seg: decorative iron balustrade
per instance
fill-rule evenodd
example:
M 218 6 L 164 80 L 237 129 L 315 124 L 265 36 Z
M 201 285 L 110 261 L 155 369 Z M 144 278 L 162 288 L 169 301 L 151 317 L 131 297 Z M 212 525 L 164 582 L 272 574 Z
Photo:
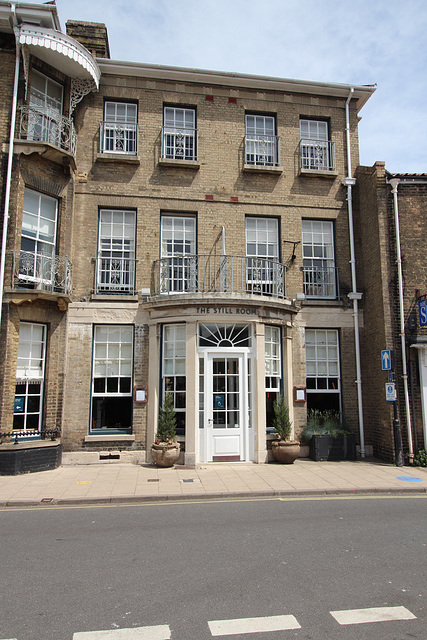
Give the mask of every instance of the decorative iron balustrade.
M 138 123 L 119 123 L 102 121 L 100 125 L 100 153 L 114 153 L 132 155 L 137 155 L 138 145 Z
M 14 440 L 14 444 L 18 444 L 22 438 L 30 438 L 28 437 L 36 438 L 40 437 L 40 439 L 45 440 L 49 436 L 52 441 L 55 441 L 57 437 L 60 437 L 61 433 L 61 429 L 59 427 L 52 429 L 48 430 L 44 429 L 40 430 L 14 430 L 10 432 L 4 432 L 0 431 L 0 442 Z
M 193 161 L 197 161 L 198 137 L 198 130 L 196 129 L 173 127 L 162 127 L 162 144 L 161 157 L 164 159 L 169 159 Z
M 335 267 L 323 267 L 303 266 L 303 279 L 304 293 L 307 298 L 330 299 L 339 299 L 339 290 L 338 269 Z
M 13 286 L 36 289 L 70 295 L 72 288 L 72 265 L 67 257 L 51 256 L 22 250 L 17 252 L 13 252 Z
M 300 165 L 302 169 L 308 170 L 331 171 L 335 171 L 336 167 L 335 160 L 335 143 L 328 141 L 305 139 L 301 139 L 300 144 Z
M 154 262 L 153 276 L 154 280 L 152 288 L 154 295 L 165 294 L 192 293 L 235 293 L 277 297 L 282 299 L 286 298 L 286 266 L 276 261 L 264 258 L 223 255 L 191 255 L 164 258 Z
M 37 107 L 26 105 L 19 106 L 19 139 L 49 143 L 75 156 L 76 150 L 76 139 L 77 139 L 72 120 L 59 114 L 54 110 L 47 108 Z
M 96 260 L 96 272 L 95 293 L 122 294 L 133 295 L 135 292 L 135 271 L 136 259 L 126 258 L 105 257 L 99 256 Z
M 262 135 L 252 134 L 245 136 L 245 164 L 249 165 L 271 167 L 280 166 L 280 140 L 279 136 Z

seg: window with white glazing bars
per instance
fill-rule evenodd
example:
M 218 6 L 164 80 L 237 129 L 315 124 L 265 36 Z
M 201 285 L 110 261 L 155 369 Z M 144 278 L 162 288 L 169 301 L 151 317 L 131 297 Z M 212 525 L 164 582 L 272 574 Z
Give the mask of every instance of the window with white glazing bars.
M 99 215 L 99 231 L 97 265 L 97 290 L 112 293 L 124 293 L 133 294 L 135 286 L 135 227 L 136 215 L 134 211 L 122 210 L 101 209 Z
M 247 114 L 245 117 L 245 163 L 249 165 L 262 166 L 276 166 L 278 163 L 278 140 L 276 134 L 276 125 L 274 116 L 255 115 Z
M 340 391 L 339 337 L 338 331 L 333 329 L 305 329 L 306 379 L 308 409 L 340 411 Z
M 192 161 L 197 160 L 196 109 L 175 107 L 164 107 L 162 145 L 162 158 Z
M 30 109 L 28 119 L 27 139 L 37 141 L 48 142 L 56 146 L 61 147 L 61 129 L 60 120 L 63 108 L 63 88 L 61 85 L 33 69 L 31 76 L 29 91 L 29 103 Z
M 302 227 L 303 253 L 303 274 L 304 292 L 307 297 L 312 298 L 324 298 L 335 299 L 337 295 L 337 276 L 335 262 L 334 237 L 334 226 L 332 221 L 312 220 L 302 220 Z
M 27 188 L 24 193 L 24 199 L 21 238 L 21 246 L 19 264 L 19 280 L 34 284 L 39 283 L 51 284 L 54 278 L 55 266 L 55 261 L 58 201 L 54 198 Z
M 46 337 L 47 329 L 46 325 L 24 322 L 20 322 L 19 335 L 14 406 L 13 429 L 24 432 L 41 430 L 43 410 L 43 398 L 46 355 Z
M 104 104 L 104 118 L 101 135 L 102 147 L 101 151 L 104 153 L 113 153 L 137 155 L 137 105 L 133 103 L 106 101 Z
M 177 425 L 177 431 L 180 435 L 185 433 L 186 386 L 186 328 L 185 324 L 172 324 L 163 326 L 162 356 L 162 399 L 164 399 L 166 394 L 170 394 L 173 399 L 173 405 L 176 413 Z
M 166 215 L 162 215 L 161 222 L 161 266 L 160 273 L 161 283 L 160 292 L 182 292 L 194 290 L 196 275 L 195 271 L 196 265 L 196 217 Z
M 132 384 L 133 362 L 133 326 L 123 325 L 95 325 L 94 330 L 92 384 L 92 399 L 91 430 L 130 431 L 132 424 Z
M 332 167 L 331 147 L 329 140 L 328 122 L 323 121 L 300 119 L 300 130 L 301 168 L 305 169 L 329 171 Z
M 279 267 L 278 220 L 274 218 L 260 217 L 247 217 L 245 222 L 246 230 L 247 289 L 255 292 L 273 295 L 284 285 L 281 281 L 283 276 Z
M 281 339 L 280 328 L 275 326 L 265 325 L 265 380 L 266 402 L 266 424 L 267 428 L 272 427 L 274 415 L 274 404 L 280 393 L 282 369 L 281 356 Z

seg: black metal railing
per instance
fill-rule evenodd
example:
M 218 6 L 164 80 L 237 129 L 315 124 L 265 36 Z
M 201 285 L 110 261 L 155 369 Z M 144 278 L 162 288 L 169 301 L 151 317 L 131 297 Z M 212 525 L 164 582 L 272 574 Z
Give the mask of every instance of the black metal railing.
M 60 427 L 56 427 L 55 429 L 31 430 L 14 430 L 10 432 L 6 432 L 0 431 L 0 442 L 9 439 L 14 441 L 14 444 L 18 444 L 22 439 L 32 437 L 40 437 L 41 440 L 45 440 L 48 436 L 54 442 L 58 436 L 59 437 L 61 433 Z

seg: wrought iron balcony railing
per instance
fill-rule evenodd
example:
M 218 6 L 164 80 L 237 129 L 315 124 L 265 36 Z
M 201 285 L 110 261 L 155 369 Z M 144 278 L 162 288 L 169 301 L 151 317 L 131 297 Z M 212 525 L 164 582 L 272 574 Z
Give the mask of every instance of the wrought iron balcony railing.
M 335 267 L 323 267 L 303 266 L 303 277 L 304 293 L 306 298 L 317 299 L 329 299 L 334 300 L 339 298 L 339 290 L 338 269 Z
M 278 136 L 250 134 L 245 136 L 245 164 L 254 166 L 271 167 L 280 166 L 280 139 Z
M 97 257 L 96 262 L 96 272 L 95 293 L 118 294 L 133 295 L 135 292 L 135 268 L 136 260 L 129 258 L 101 257 Z
M 333 142 L 327 141 L 308 139 L 301 139 L 300 144 L 300 168 L 304 170 L 335 171 L 336 169 L 335 158 L 335 145 Z
M 50 256 L 22 250 L 17 252 L 13 252 L 13 284 L 14 288 L 23 287 L 70 295 L 72 288 L 72 267 L 68 257 Z
M 277 297 L 282 299 L 286 298 L 286 266 L 277 261 L 263 258 L 222 255 L 191 255 L 164 258 L 154 262 L 153 278 L 154 280 L 152 288 L 154 295 L 165 294 L 192 293 L 235 293 Z
M 100 153 L 112 153 L 132 155 L 137 155 L 138 149 L 138 123 L 125 123 L 107 122 L 105 121 L 100 123 Z
M 161 155 L 162 159 L 168 159 L 192 161 L 197 161 L 198 137 L 198 133 L 197 129 L 174 127 L 162 127 L 162 146 Z
M 19 139 L 49 143 L 60 149 L 68 152 L 75 156 L 76 150 L 76 135 L 72 120 L 64 116 L 60 115 L 53 109 L 24 105 L 19 107 L 19 130 L 18 135 Z

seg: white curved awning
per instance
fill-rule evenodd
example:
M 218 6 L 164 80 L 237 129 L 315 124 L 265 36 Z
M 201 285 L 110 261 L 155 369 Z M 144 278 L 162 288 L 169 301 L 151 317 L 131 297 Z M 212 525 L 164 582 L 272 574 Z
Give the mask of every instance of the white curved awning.
M 37 57 L 63 73 L 69 77 L 87 80 L 91 79 L 98 90 L 101 72 L 95 59 L 86 48 L 74 39 L 60 32 L 37 26 L 31 26 L 23 24 L 20 28 L 19 41 L 20 45 L 26 45 L 31 53 Z

